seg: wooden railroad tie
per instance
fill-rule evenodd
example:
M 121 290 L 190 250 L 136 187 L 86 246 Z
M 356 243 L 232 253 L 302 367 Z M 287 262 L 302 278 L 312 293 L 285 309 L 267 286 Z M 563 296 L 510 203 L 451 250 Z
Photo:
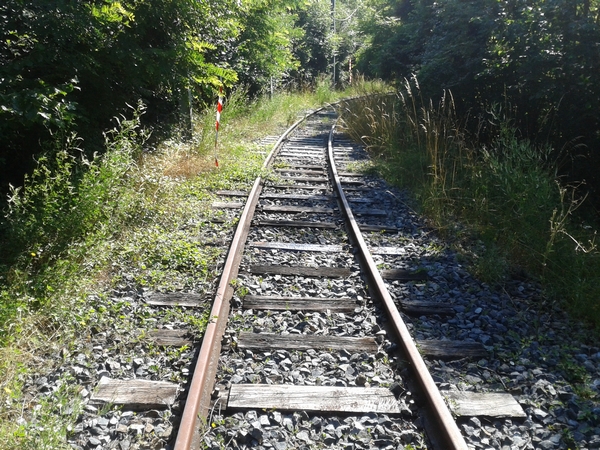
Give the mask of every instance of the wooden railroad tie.
M 247 197 L 249 195 L 249 191 L 234 190 L 220 190 L 215 193 L 220 196 L 243 197 Z
M 340 225 L 330 222 L 320 222 L 300 221 L 278 220 L 261 220 L 263 221 L 258 221 L 253 225 L 258 226 L 281 227 L 304 228 L 311 228 L 332 229 L 336 229 L 340 227 Z
M 315 311 L 324 312 L 328 310 L 334 312 L 342 312 L 347 313 L 352 312 L 359 304 L 349 298 L 331 298 L 309 297 L 260 296 L 246 295 L 243 300 L 243 307 L 246 309 L 265 310 L 292 311 Z
M 401 256 L 406 254 L 407 252 L 406 248 L 402 247 L 374 247 L 370 249 L 371 254 L 375 255 L 376 254 L 380 255 L 397 256 Z
M 330 201 L 336 198 L 334 194 L 322 195 L 293 194 L 275 193 L 263 193 L 260 198 L 267 199 L 286 199 L 297 200 L 320 201 Z
M 312 170 L 318 170 L 322 171 L 324 170 L 322 166 L 320 165 L 303 164 L 297 163 L 286 163 L 286 166 L 281 168 L 281 170 L 290 169 Z
M 156 329 L 148 333 L 148 338 L 156 344 L 156 345 L 168 347 L 178 347 L 198 345 L 201 343 L 202 339 L 198 339 L 187 330 Z
M 343 251 L 343 246 L 339 245 L 306 244 L 279 242 L 251 242 L 249 247 L 252 247 L 267 250 L 277 249 L 275 250 L 294 251 L 322 252 L 337 253 Z
M 361 231 L 366 232 L 371 232 L 394 233 L 398 233 L 399 229 L 395 227 L 383 226 L 379 225 L 359 224 L 358 225 Z
M 328 183 L 329 179 L 324 177 L 308 176 L 281 176 L 281 179 L 285 180 L 300 181 L 304 181 L 318 183 Z
M 325 153 L 325 149 L 321 147 L 299 147 L 287 146 L 281 150 L 278 155 L 283 157 L 288 156 L 293 156 L 291 157 L 300 156 L 323 156 Z
M 388 215 L 388 211 L 372 208 L 368 209 L 353 209 L 352 211 L 354 215 L 359 216 L 366 216 L 383 217 Z
M 370 204 L 375 203 L 375 200 L 367 198 L 359 197 L 347 197 L 348 202 L 351 203 L 355 203 Z
M 245 203 L 243 202 L 222 202 L 216 201 L 211 204 L 211 208 L 216 209 L 240 209 L 244 207 Z
M 494 418 L 523 418 L 527 417 L 521 406 L 510 393 L 490 393 L 492 392 L 481 393 L 473 392 L 441 391 L 442 395 L 445 397 L 452 412 L 458 416 L 482 416 Z
M 267 205 L 263 206 L 259 205 L 257 209 L 266 212 L 289 213 L 294 214 L 298 213 L 327 214 L 333 214 L 335 210 L 331 208 L 315 207 L 294 206 L 278 205 Z
M 331 192 L 330 187 L 329 185 L 312 186 L 306 185 L 279 184 L 274 184 L 276 185 L 269 185 L 270 188 L 279 189 L 284 189 L 307 190 L 322 190 Z
M 309 141 L 291 141 L 284 147 L 283 151 L 287 151 L 297 149 L 301 151 L 305 151 L 324 152 L 325 150 L 325 142 L 322 140 L 313 140 Z
M 389 280 L 410 281 L 425 281 L 429 279 L 429 277 L 427 273 L 423 271 L 419 272 L 412 272 L 405 269 L 389 269 L 385 270 L 382 270 L 381 273 L 382 278 Z
M 121 406 L 127 410 L 136 410 L 165 409 L 173 405 L 178 391 L 178 384 L 167 382 L 135 379 L 131 380 L 117 380 L 106 377 L 102 377 L 99 382 L 95 392 L 90 399 L 90 403 L 98 405 L 105 404 L 110 404 Z
M 370 352 L 375 352 L 379 349 L 377 343 L 374 338 L 368 337 L 329 336 L 317 335 L 295 334 L 282 335 L 273 333 L 262 333 L 240 332 L 238 339 L 237 346 L 241 348 L 269 350 L 281 349 L 294 350 L 305 350 L 314 349 L 345 350 L 351 353 Z
M 270 385 L 244 384 L 231 385 L 227 402 L 227 409 L 257 409 L 289 411 L 326 412 L 355 413 L 401 414 L 398 400 L 389 389 L 381 388 L 318 386 Z
M 322 177 L 325 175 L 325 171 L 322 169 L 315 169 L 293 168 L 281 168 L 279 169 L 275 169 L 276 172 L 283 174 L 291 174 L 289 173 L 297 174 L 301 174 L 317 176 Z
M 325 152 L 313 152 L 310 151 L 306 152 L 283 152 L 279 155 L 290 160 L 295 160 L 302 161 L 308 158 L 318 159 L 322 158 L 325 154 Z
M 306 162 L 306 159 L 309 158 L 319 160 L 323 157 L 323 155 L 317 154 L 304 155 L 288 154 L 289 155 L 285 155 L 287 162 L 293 161 Z
M 296 266 L 264 265 L 254 265 L 250 267 L 250 272 L 254 274 L 287 275 L 309 277 L 328 277 L 341 278 L 350 276 L 352 272 L 350 268 L 342 267 L 318 267 Z
M 364 186 L 365 184 L 364 180 L 345 179 L 341 179 L 340 181 L 343 185 L 358 186 Z
M 440 359 L 480 358 L 488 356 L 488 353 L 483 344 L 476 342 L 455 341 L 433 340 L 417 340 L 416 343 L 420 353 L 433 358 Z
M 171 293 L 151 293 L 145 300 L 146 303 L 153 306 L 164 306 L 173 307 L 178 306 L 196 308 L 206 306 L 208 299 L 203 295 L 191 293 L 175 292 Z
M 438 302 L 420 301 L 401 301 L 401 310 L 406 314 L 416 316 L 439 315 L 452 315 L 456 313 L 452 306 Z

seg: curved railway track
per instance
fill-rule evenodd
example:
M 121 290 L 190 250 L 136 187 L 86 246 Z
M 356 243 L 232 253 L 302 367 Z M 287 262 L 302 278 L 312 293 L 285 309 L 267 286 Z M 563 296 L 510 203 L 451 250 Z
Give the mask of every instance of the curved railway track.
M 541 295 L 537 285 L 516 280 L 496 291 L 475 279 L 461 265 L 459 257 L 434 236 L 403 201 L 403 194 L 359 169 L 369 158 L 363 149 L 335 131 L 336 112 L 322 109 L 297 122 L 276 142 L 264 165 L 269 178 L 256 180 L 250 192 L 220 191 L 215 213 L 200 216 L 203 224 L 190 235 L 204 246 L 226 246 L 232 226 L 222 227 L 218 221 L 238 222 L 220 279 L 200 279 L 190 292 L 156 292 L 125 281 L 97 307 L 128 319 L 126 325 L 110 322 L 112 328 L 97 327 L 71 356 L 62 350 L 58 370 L 31 380 L 25 388 L 42 393 L 60 389 L 61 383 L 78 383 L 84 411 L 66 438 L 74 449 L 220 449 L 224 448 L 307 449 L 511 449 L 557 448 L 593 448 L 600 440 L 593 400 L 586 404 L 562 377 L 557 351 L 567 324 L 549 312 L 544 319 L 556 321 L 545 336 L 540 337 L 538 310 L 530 306 Z M 598 347 L 581 345 L 577 358 L 583 358 L 590 374 L 599 373 L 592 360 L 600 360 Z M 204 337 L 198 334 L 210 301 L 213 307 Z M 559 359 L 571 362 L 572 352 L 569 346 Z M 589 408 L 590 417 L 579 414 Z
M 243 207 L 211 312 L 211 319 L 196 363 L 175 445 L 176 450 L 221 445 L 230 448 L 265 444 L 271 448 L 295 448 L 280 443 L 285 434 L 274 431 L 284 412 L 290 421 L 300 412 L 322 424 L 333 416 L 352 417 L 357 421 L 366 416 L 397 430 L 427 430 L 427 442 L 435 448 L 466 449 L 467 445 L 433 380 L 387 288 L 361 232 L 396 231 L 380 221 L 388 214 L 376 207 L 366 194 L 371 188 L 355 173 L 349 172 L 348 165 L 356 161 L 356 148 L 347 141 L 334 141 L 333 112 L 322 110 L 294 124 L 279 140 L 265 162 L 265 167 L 273 166 L 279 176 L 273 180 L 257 179 L 246 200 L 219 202 L 215 207 L 234 210 Z M 215 416 L 221 424 L 227 422 L 226 417 L 235 413 L 257 418 L 247 432 L 216 425 Z M 342 436 L 321 432 L 322 442 L 309 433 L 304 441 L 323 448 L 348 445 Z M 241 356 L 255 360 L 257 370 L 252 375 L 238 376 L 230 362 Z M 347 375 L 335 382 L 321 376 L 327 369 L 319 363 L 332 359 L 346 369 Z M 419 280 L 423 275 L 397 269 L 384 275 L 399 280 Z M 373 442 L 382 448 L 400 443 L 380 432 Z M 241 321 L 228 329 L 230 299 Z M 380 247 L 374 251 L 381 254 L 398 254 L 398 248 Z M 410 394 L 417 391 L 421 407 L 415 407 Z M 236 198 L 242 192 L 219 192 L 223 197 Z M 410 369 L 400 376 L 397 369 L 404 365 Z M 362 219 L 362 224 L 354 218 L 356 212 Z M 221 341 L 227 342 L 221 356 Z

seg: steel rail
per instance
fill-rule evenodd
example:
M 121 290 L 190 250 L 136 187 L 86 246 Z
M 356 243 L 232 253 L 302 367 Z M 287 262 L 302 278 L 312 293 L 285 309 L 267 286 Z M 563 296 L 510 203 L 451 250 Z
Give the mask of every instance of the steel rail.
M 190 384 L 186 401 L 174 447 L 174 450 L 187 450 L 199 447 L 199 431 L 202 426 L 201 421 L 207 419 L 210 408 L 211 395 L 217 369 L 221 341 L 227 324 L 231 299 L 233 295 L 232 281 L 237 275 L 251 221 L 264 183 L 263 179 L 259 176 L 255 181 L 239 220 L 228 254 L 210 313 L 210 319 L 205 332 Z M 320 108 L 298 120 L 285 131 L 274 145 L 271 151 L 263 163 L 263 169 L 267 168 L 272 162 L 284 142 L 292 131 L 308 118 L 324 109 Z
M 416 375 L 420 386 L 423 391 L 442 436 L 435 437 L 441 440 L 446 450 L 467 450 L 467 445 L 460 431 L 431 376 L 411 336 L 409 331 L 388 291 L 377 267 L 369 251 L 343 191 L 340 178 L 334 163 L 333 144 L 335 125 L 331 129 L 328 142 L 328 155 L 332 177 L 334 181 L 334 187 L 338 194 L 338 200 L 348 225 L 348 231 L 355 244 L 359 249 L 359 255 L 369 278 L 369 288 L 376 297 L 384 304 L 393 327 L 413 371 Z

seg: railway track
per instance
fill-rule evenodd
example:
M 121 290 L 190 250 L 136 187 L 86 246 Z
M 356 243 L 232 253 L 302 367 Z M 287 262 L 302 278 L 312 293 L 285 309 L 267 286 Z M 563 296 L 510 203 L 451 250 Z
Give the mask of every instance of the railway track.
M 600 443 L 600 429 L 595 429 L 594 419 L 580 414 L 585 406 L 546 357 L 556 350 L 562 334 L 546 334 L 547 344 L 534 341 L 522 350 L 531 332 L 540 333 L 537 314 L 526 300 L 540 295 L 534 284 L 516 282 L 506 285 L 510 291 L 495 292 L 469 275 L 402 200 L 402 194 L 378 179 L 358 174 L 358 169 L 368 158 L 364 150 L 334 131 L 336 113 L 323 109 L 298 122 L 276 143 L 265 164 L 273 175 L 256 180 L 250 192 L 221 191 L 215 205 L 222 220 L 239 222 L 219 281 L 200 280 L 195 293 L 147 291 L 125 284 L 98 307 L 133 316 L 133 327 L 95 330 L 83 347 L 65 360 L 58 371 L 32 381 L 42 392 L 58 389 L 64 380 L 80 382 L 84 409 L 67 440 L 74 449 L 186 449 L 190 448 L 341 449 L 453 449 L 555 449 L 578 448 L 572 442 Z M 202 221 L 202 243 L 225 246 L 229 231 Z M 196 327 L 209 301 L 213 304 L 206 333 L 200 337 Z M 597 347 L 582 346 L 593 358 L 600 358 Z M 198 292 L 217 292 L 211 299 Z M 595 370 L 589 360 L 585 370 Z
M 410 444 L 417 448 L 467 449 L 467 445 L 428 370 L 386 284 L 425 281 L 428 274 L 397 266 L 380 272 L 374 258 L 393 260 L 406 256 L 406 248 L 385 245 L 367 245 L 362 233 L 374 234 L 374 239 L 401 231 L 378 197 L 382 193 L 352 169 L 366 156 L 350 141 L 334 137 L 334 112 L 323 110 L 309 117 L 286 132 L 264 164 L 273 167 L 277 176 L 269 180 L 257 180 L 251 193 L 220 191 L 223 200 L 213 206 L 232 212 L 231 219 L 243 208 L 211 315 L 211 321 L 200 352 L 174 449 L 203 448 L 372 448 L 397 448 Z M 437 342 L 420 342 L 420 346 L 440 358 L 453 351 L 460 356 L 486 356 L 481 345 L 454 346 Z M 406 312 L 443 314 L 450 313 L 447 305 L 415 302 L 403 305 Z

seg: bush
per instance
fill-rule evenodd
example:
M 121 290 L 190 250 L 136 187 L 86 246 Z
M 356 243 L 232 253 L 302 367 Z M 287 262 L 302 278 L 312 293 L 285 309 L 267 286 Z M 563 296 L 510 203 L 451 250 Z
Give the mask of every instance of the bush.
M 600 261 L 595 242 L 595 231 L 578 226 L 573 213 L 582 203 L 574 187 L 562 184 L 557 175 L 557 163 L 552 157 L 553 151 L 549 146 L 537 145 L 519 136 L 509 117 L 498 113 L 498 108 L 489 111 L 488 123 L 493 123 L 491 144 L 483 144 L 472 138 L 467 145 L 466 133 L 454 114 L 451 98 L 448 93 L 437 106 L 422 101 L 417 83 L 406 83 L 405 90 L 394 98 L 388 96 L 385 101 L 371 97 L 349 102 L 343 117 L 354 137 L 365 142 L 375 158 L 378 170 L 392 182 L 411 189 L 416 195 L 424 212 L 440 230 L 448 230 L 462 239 L 461 248 L 471 248 L 475 272 L 487 282 L 500 283 L 512 275 L 525 273 L 542 282 L 547 293 L 554 299 L 567 305 L 574 314 L 600 326 L 600 285 L 597 281 Z
M 64 257 L 66 252 L 86 251 L 86 245 L 100 236 L 117 232 L 119 223 L 131 220 L 137 199 L 131 191 L 131 177 L 135 177 L 137 169 L 136 160 L 140 154 L 144 133 L 139 132 L 141 110 L 137 110 L 131 120 L 120 120 L 120 127 L 106 136 L 106 152 L 92 161 L 88 160 L 77 147 L 78 139 L 73 134 L 63 143 L 56 143 L 63 147 L 39 158 L 38 163 L 31 176 L 26 176 L 24 186 L 12 189 L 2 223 L 2 240 L 0 246 L 1 284 L 11 283 L 12 293 L 5 290 L 1 294 L 4 301 L 0 304 L 0 338 L 3 333 L 4 323 L 22 310 L 43 305 L 52 288 L 44 274 L 46 269 Z M 61 270 L 49 272 L 55 274 Z

